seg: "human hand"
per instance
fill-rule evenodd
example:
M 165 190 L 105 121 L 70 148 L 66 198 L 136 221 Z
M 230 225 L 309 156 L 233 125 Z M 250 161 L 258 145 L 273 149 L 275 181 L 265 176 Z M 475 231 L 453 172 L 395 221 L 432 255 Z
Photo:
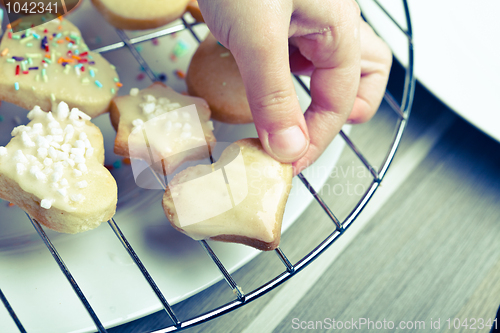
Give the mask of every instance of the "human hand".
M 232 52 L 240 70 L 257 131 L 264 148 L 271 156 L 282 162 L 294 162 L 295 175 L 314 162 L 326 148 L 346 121 L 357 123 L 366 121 L 374 115 L 382 99 L 389 74 L 392 58 L 390 51 L 383 41 L 377 37 L 368 25 L 361 20 L 358 6 L 355 1 L 349 0 L 199 0 L 200 8 L 210 30 L 219 41 Z M 301 110 L 292 81 L 291 72 L 311 75 L 311 93 L 312 101 L 304 115 Z

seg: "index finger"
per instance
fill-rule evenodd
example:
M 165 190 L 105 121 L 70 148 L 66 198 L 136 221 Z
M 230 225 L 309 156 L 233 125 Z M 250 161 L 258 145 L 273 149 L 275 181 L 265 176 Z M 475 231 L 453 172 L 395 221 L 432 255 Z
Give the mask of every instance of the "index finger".
M 322 153 L 338 133 L 352 111 L 360 80 L 360 24 L 361 20 L 358 6 L 355 2 L 348 0 L 332 2 L 331 7 L 318 13 L 317 22 L 324 22 L 323 31 L 292 37 L 291 41 L 300 51 L 304 57 L 311 61 L 315 68 L 311 76 L 311 84 L 310 88 L 312 101 L 305 114 L 308 129 L 310 137 L 310 146 L 306 154 L 294 164 L 296 173 L 313 163 Z

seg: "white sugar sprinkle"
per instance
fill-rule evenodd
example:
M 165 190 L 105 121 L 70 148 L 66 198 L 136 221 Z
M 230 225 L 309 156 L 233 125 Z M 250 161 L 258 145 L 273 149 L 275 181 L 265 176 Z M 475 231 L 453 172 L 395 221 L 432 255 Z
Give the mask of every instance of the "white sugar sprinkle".
M 75 202 L 80 202 L 83 198 L 84 197 L 80 194 L 72 194 L 71 196 L 70 194 L 70 199 Z
M 48 187 L 53 189 L 56 197 L 61 196 L 65 201 L 70 200 L 78 203 L 84 199 L 83 195 L 78 193 L 71 193 L 71 186 L 75 189 L 82 189 L 88 187 L 88 182 L 84 179 L 70 185 L 67 179 L 63 177 L 67 169 L 73 171 L 72 176 L 77 178 L 88 172 L 87 159 L 94 155 L 94 150 L 86 133 L 80 128 L 85 125 L 85 121 L 91 119 L 88 115 L 75 108 L 70 111 L 68 105 L 64 103 L 60 103 L 54 112 L 44 112 L 38 107 L 34 107 L 28 114 L 28 118 L 33 121 L 32 127 L 23 125 L 18 126 L 12 130 L 12 135 L 18 138 L 24 147 L 30 148 L 35 147 L 36 155 L 29 154 L 20 149 L 11 153 L 17 175 L 23 175 L 28 171 L 33 178 L 29 178 L 31 182 L 38 181 L 45 183 L 49 181 Z M 41 201 L 40 206 L 46 209 L 50 209 L 56 200 L 55 198 L 47 197 Z M 10 155 L 6 147 L 0 146 L 0 156 Z
M 139 91 L 139 89 L 137 88 L 132 88 L 130 91 L 130 95 L 135 97 L 136 96 L 138 95 Z
M 82 163 L 79 163 L 77 166 L 80 171 L 84 173 L 86 173 L 88 170 L 86 164 Z
M 93 157 L 92 156 L 94 152 L 94 148 L 90 147 L 91 148 L 87 148 L 85 156 L 87 158 Z
M 17 150 L 14 155 L 13 161 L 14 160 L 15 162 L 24 163 L 28 163 L 28 161 L 23 152 L 21 151 L 23 150 Z
M 16 166 L 16 171 L 18 175 L 22 175 L 26 170 L 26 165 L 22 163 L 17 163 Z
M 42 208 L 46 209 L 50 209 L 53 203 L 53 200 L 47 199 L 42 199 L 40 205 Z
M 82 189 L 87 187 L 88 185 L 87 181 L 84 180 L 76 183 L 77 187 L 78 187 Z

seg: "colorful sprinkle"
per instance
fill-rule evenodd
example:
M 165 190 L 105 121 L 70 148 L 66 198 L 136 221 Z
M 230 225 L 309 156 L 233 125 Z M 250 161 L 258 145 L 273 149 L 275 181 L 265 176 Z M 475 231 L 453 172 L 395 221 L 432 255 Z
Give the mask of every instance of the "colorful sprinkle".
M 24 44 L 34 39 L 34 36 L 29 36 L 25 38 L 24 38 L 19 42 L 22 44 Z
M 174 48 L 173 53 L 176 57 L 180 57 L 184 55 L 188 52 L 189 48 L 189 44 L 188 44 L 182 40 L 178 40 Z
M 47 36 L 44 36 L 42 40 L 41 41 L 41 49 L 45 50 L 46 48 L 46 46 L 48 42 L 48 40 Z
M 125 158 L 122 160 L 123 164 L 127 165 L 131 165 L 131 161 L 130 158 Z
M 64 31 L 63 26 L 58 26 L 60 31 L 53 33 L 46 29 L 39 27 L 31 29 L 27 26 L 24 34 L 13 34 L 12 31 L 7 31 L 9 38 L 18 39 L 19 43 L 27 46 L 33 45 L 42 50 L 37 51 L 31 48 L 32 53 L 26 53 L 24 58 L 21 53 L 10 57 L 8 48 L 0 49 L 0 56 L 6 58 L 5 61 L 12 64 L 12 69 L 16 75 L 25 74 L 29 75 L 33 70 L 34 79 L 38 82 L 49 82 L 48 76 L 51 66 L 58 64 L 64 68 L 63 72 L 68 75 L 73 67 L 76 76 L 81 76 L 80 80 L 81 84 L 88 84 L 93 82 L 98 88 L 103 88 L 106 82 L 101 84 L 98 69 L 91 66 L 96 64 L 89 52 L 89 48 L 83 42 L 82 37 L 75 33 Z M 112 94 L 116 94 L 118 88 L 123 86 L 118 77 L 114 77 L 112 81 L 116 84 L 109 88 Z M 19 91 L 19 82 L 15 82 L 13 87 Z M 55 99 L 55 95 L 50 95 L 51 100 Z M 60 71 L 56 68 L 55 72 Z M 89 73 L 87 76 L 85 72 Z
M 122 162 L 121 160 L 117 160 L 113 163 L 113 167 L 117 169 L 118 169 L 122 166 Z
M 186 75 L 182 70 L 179 69 L 175 71 L 175 73 L 180 79 L 184 79 Z

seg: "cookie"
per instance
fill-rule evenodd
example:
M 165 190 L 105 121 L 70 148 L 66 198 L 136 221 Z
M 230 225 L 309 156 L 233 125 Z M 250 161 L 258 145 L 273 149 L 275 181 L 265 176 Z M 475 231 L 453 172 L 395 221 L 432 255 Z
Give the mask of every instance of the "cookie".
M 266 251 L 273 250 L 279 245 L 282 220 L 286 203 L 291 187 L 293 172 L 291 164 L 284 164 L 276 161 L 264 151 L 258 139 L 244 139 L 236 142 L 224 150 L 219 161 L 211 165 L 200 165 L 188 168 L 177 174 L 169 183 L 163 198 L 164 212 L 174 228 L 197 240 L 208 239 L 245 244 Z
M 44 0 L 33 1 L 31 0 L 0 0 L 0 3 L 6 8 L 11 24 L 7 27 L 12 29 L 16 32 L 21 31 L 31 27 L 39 25 L 63 15 L 69 14 L 81 4 L 82 0 L 66 0 L 62 1 Z M 0 7 L 0 24 L 2 17 L 2 10 Z
M 189 0 L 143 0 L 139 1 L 135 0 L 92 0 L 92 2 L 97 9 L 110 24 L 119 29 L 136 30 L 153 29 L 167 24 L 182 16 L 184 13 Z
M 187 11 L 193 16 L 193 18 L 199 22 L 205 22 L 200 10 L 199 5 L 197 0 L 192 0 L 188 3 L 187 7 Z
M 113 100 L 110 112 L 111 121 L 117 132 L 114 151 L 118 155 L 146 160 L 156 171 L 167 175 L 172 173 L 180 165 L 186 161 L 203 159 L 209 157 L 209 148 L 216 140 L 213 134 L 213 125 L 210 119 L 210 110 L 206 102 L 199 98 L 182 95 L 158 81 L 144 90 L 132 89 L 130 95 L 118 97 Z
M 109 110 L 110 101 L 115 95 L 121 84 L 115 69 L 100 55 L 89 50 L 82 38 L 80 31 L 68 20 L 55 19 L 42 25 L 18 33 L 6 32 L 0 44 L 0 99 L 17 105 L 29 110 L 38 105 L 44 110 L 49 110 L 60 101 L 64 101 L 72 108 L 77 108 L 90 116 L 95 117 Z
M 0 198 L 14 203 L 42 224 L 53 230 L 65 233 L 77 233 L 95 228 L 102 222 L 110 219 L 115 214 L 117 199 L 117 186 L 115 180 L 103 165 L 104 159 L 103 137 L 99 129 L 89 121 L 90 117 L 77 109 L 70 110 L 67 104 L 61 102 L 55 112 L 45 112 L 36 106 L 27 116 L 32 121 L 26 126 L 18 126 L 12 131 L 13 139 L 4 147 L 0 147 Z
M 227 49 L 220 45 L 212 34 L 209 34 L 205 40 L 201 43 L 192 58 L 186 76 L 186 82 L 188 89 L 188 93 L 193 96 L 197 96 L 205 99 L 208 103 L 212 112 L 212 118 L 218 121 L 235 124 L 251 123 L 253 120 L 242 79 L 237 65 L 231 53 Z

